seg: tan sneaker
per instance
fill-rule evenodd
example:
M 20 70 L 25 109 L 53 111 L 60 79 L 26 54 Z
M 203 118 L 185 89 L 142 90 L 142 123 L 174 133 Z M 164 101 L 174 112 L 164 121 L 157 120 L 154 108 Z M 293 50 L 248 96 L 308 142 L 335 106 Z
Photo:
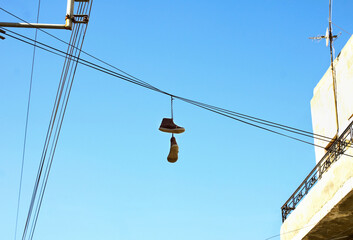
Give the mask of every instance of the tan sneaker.
M 162 122 L 160 126 L 159 130 L 165 132 L 178 134 L 181 133 L 182 133 L 186 130 L 182 127 L 178 126 L 174 123 L 172 118 L 163 118 Z
M 179 148 L 176 141 L 175 137 L 172 137 L 170 141 L 171 141 L 171 145 L 169 154 L 167 158 L 167 159 L 170 163 L 174 163 L 178 160 L 178 156 Z

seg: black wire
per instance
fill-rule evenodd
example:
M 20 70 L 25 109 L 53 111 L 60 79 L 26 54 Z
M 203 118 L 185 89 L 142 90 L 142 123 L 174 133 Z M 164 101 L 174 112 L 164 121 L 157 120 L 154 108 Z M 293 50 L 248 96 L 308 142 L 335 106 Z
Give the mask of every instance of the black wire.
M 229 110 L 202 103 L 194 101 L 195 103 L 202 104 L 208 107 L 214 108 L 223 112 L 224 112 L 255 122 L 280 129 L 297 134 L 312 138 L 313 138 L 314 135 L 316 139 L 328 142 L 331 142 L 331 138 L 321 135 L 302 130 L 281 124 L 254 117 L 252 116 Z M 141 82 L 143 83 L 138 85 L 143 86 L 144 86 L 153 90 L 153 89 L 161 93 L 171 96 L 173 96 L 173 94 L 168 93 L 161 90 L 143 81 Z M 88 63 L 108 71 L 112 71 L 101 66 L 94 64 L 93 63 L 83 59 L 80 59 L 80 60 Z M 60 52 L 65 53 L 62 51 L 42 43 L 38 43 L 44 46 Z M 136 84 L 136 80 L 130 79 L 128 80 L 126 76 L 120 75 L 123 76 L 125 80 L 129 81 Z M 17 33 L 10 31 L 11 32 L 25 38 L 30 40 L 33 41 L 33 40 Z M 182 99 L 191 100 L 185 98 L 179 97 L 180 101 Z M 115 72 L 113 73 L 116 74 L 121 75 Z
M 81 52 L 125 74 L 132 78 L 129 78 L 122 75 L 102 67 L 70 54 L 64 56 L 50 50 L 40 47 L 42 49 L 62 57 L 65 57 L 69 59 L 74 59 L 74 61 L 97 70 L 121 79 L 164 94 L 169 95 L 173 100 L 173 97 L 185 102 L 213 112 L 221 115 L 264 130 L 287 137 L 291 138 L 291 139 L 325 149 L 324 147 L 284 134 L 259 126 L 231 116 L 234 116 L 238 116 L 257 123 L 277 128 L 297 134 L 306 133 L 301 135 L 311 137 L 316 135 L 316 139 L 327 141 L 328 138 L 330 143 L 331 138 L 321 135 L 302 130 L 273 122 L 243 114 L 225 109 L 202 103 L 181 97 L 162 91 L 146 82 L 143 81 L 100 59 L 82 50 L 82 43 L 79 50 Z M 48 178 L 51 166 L 57 143 L 58 138 L 55 139 L 55 145 L 51 149 L 51 158 L 50 165 L 47 165 L 47 174 L 45 178 L 44 188 L 40 200 L 38 211 L 39 212 Z M 41 29 L 39 30 L 72 47 L 77 49 L 77 47 L 68 43 L 45 31 Z M 60 132 L 63 120 L 63 117 L 60 122 L 60 127 L 56 129 L 55 135 L 58 136 Z M 35 218 L 35 222 L 30 240 L 32 238 L 38 217 L 38 213 Z M 65 115 L 68 99 L 66 99 L 64 111 L 62 105 L 61 111 Z M 0 7 L 0 9 L 25 22 L 24 20 L 14 15 Z M 283 235 L 282 233 L 265 239 L 271 239 Z M 26 43 L 33 44 L 12 36 L 9 36 Z M 68 95 L 70 95 L 72 84 L 71 82 Z M 50 47 L 56 51 L 61 52 L 60 50 Z M 301 228 L 291 231 L 290 232 L 301 230 Z M 76 65 L 74 72 L 76 72 L 77 64 Z M 37 40 L 34 40 L 34 44 L 36 44 Z M 352 157 L 352 156 L 347 154 L 343 154 Z M 230 116 L 226 114 L 233 115 Z M 307 226 L 302 228 L 309 227 Z M 67 92 L 65 94 L 66 97 Z
M 72 85 L 77 67 L 77 60 L 74 59 L 74 62 L 70 62 L 72 58 L 69 58 L 66 65 L 63 69 L 64 73 L 63 78 L 64 80 L 61 85 L 60 90 L 58 102 L 55 112 L 57 113 L 58 108 L 61 103 L 58 121 L 56 125 L 54 136 L 51 147 L 49 155 L 49 159 L 44 174 L 44 179 L 42 182 L 39 198 L 35 212 L 35 216 L 32 224 L 32 228 L 30 234 L 30 239 L 32 239 L 38 218 L 46 187 L 48 179 L 54 156 L 64 117 Z M 80 32 L 81 24 L 77 29 L 74 34 L 73 43 L 72 45 L 75 46 L 77 41 L 78 45 L 81 42 L 80 48 L 74 47 L 69 46 L 70 51 L 69 55 L 77 55 L 78 59 L 80 54 L 79 49 L 82 49 L 83 42 L 87 27 L 85 24 L 85 30 Z M 79 6 L 79 9 L 78 14 L 82 14 L 85 9 L 87 4 L 85 4 L 82 10 Z M 64 90 L 64 96 L 61 102 L 61 97 Z M 68 76 L 69 81 L 66 80 Z M 72 52 L 76 49 L 75 53 Z M 92 5 L 92 0 L 90 5 Z M 53 120 L 53 125 L 55 120 Z
M 280 124 L 279 124 L 258 118 L 243 114 L 232 111 L 217 107 L 202 103 L 190 100 L 185 98 L 175 96 L 179 99 L 191 101 L 212 108 L 214 108 L 221 111 L 247 119 L 251 121 L 270 126 L 278 128 L 284 130 L 303 135 L 312 138 L 313 136 L 308 134 L 311 133 L 306 131 L 305 131 Z M 148 84 L 149 85 L 139 83 L 132 79 L 127 78 L 127 77 L 98 65 L 92 63 L 83 59 L 80 59 L 80 60 L 102 69 L 113 73 L 123 77 L 123 80 L 125 80 L 153 90 L 155 90 L 159 92 L 170 96 L 174 96 L 175 95 L 160 90 L 160 89 L 154 87 Z M 42 43 L 39 43 L 45 46 L 60 52 L 64 53 L 64 52 L 54 48 Z M 314 134 L 314 135 L 320 136 L 324 138 L 331 139 L 329 138 L 321 135 Z M 329 140 L 321 139 L 322 138 L 317 138 L 317 139 L 325 141 L 330 142 Z M 295 129 L 292 131 L 284 128 Z M 20 36 L 26 38 L 31 40 L 31 39 L 24 36 Z M 90 66 L 86 64 L 82 64 L 90 67 L 92 66 Z M 99 69 L 92 67 L 93 69 L 99 70 Z M 304 132 L 304 134 L 299 132 Z M 257 120 L 253 119 L 258 119 L 258 122 Z M 11 37 L 13 36 L 8 35 Z M 46 49 L 41 48 L 44 50 Z
M 317 139 L 325 141 L 325 140 L 320 138 L 332 139 L 322 135 L 316 134 L 306 131 L 258 118 L 236 112 L 206 104 L 195 101 L 170 94 L 160 90 L 149 84 L 139 79 L 104 61 L 89 54 L 82 50 L 82 45 L 81 43 L 80 51 L 85 54 L 131 77 L 138 81 L 133 81 L 133 80 L 107 69 L 82 59 L 77 58 L 73 55 L 67 54 L 64 56 L 57 53 L 41 47 L 40 48 L 62 57 L 65 57 L 70 59 L 74 58 L 74 61 L 97 70 L 122 79 L 130 82 L 168 95 L 171 96 L 171 100 L 174 97 L 180 100 L 188 103 L 224 116 L 241 122 L 255 127 L 299 141 L 308 144 L 312 145 L 317 147 L 324 148 L 324 147 L 296 138 L 259 126 L 228 115 L 227 114 L 240 116 L 248 120 L 269 126 L 278 128 L 287 131 L 298 134 L 301 134 L 298 132 L 307 133 L 302 136 L 309 136 L 306 134 L 314 135 L 318 137 Z M 47 165 L 47 172 L 46 179 L 42 195 L 41 196 L 38 211 L 39 212 L 48 178 L 51 166 L 57 143 L 58 138 L 55 139 L 55 145 L 51 149 L 51 158 L 50 165 Z M 77 47 L 68 43 L 41 29 L 38 29 L 41 31 L 72 47 L 77 49 Z M 56 127 L 56 137 L 59 134 L 61 129 L 63 119 L 62 117 L 60 124 L 59 131 Z M 62 104 L 61 113 L 63 111 L 63 115 L 65 115 L 65 111 L 67 106 L 68 98 L 66 99 L 64 111 L 63 110 L 63 105 Z M 279 234 L 265 239 L 271 239 L 283 235 L 283 234 Z M 35 227 L 35 223 L 33 229 L 30 240 L 32 239 Z M 0 9 L 18 18 L 18 17 L 8 12 L 0 7 Z M 16 39 L 26 43 L 31 44 L 18 38 L 14 37 Z M 72 83 L 71 81 L 69 93 L 71 91 Z M 35 219 L 36 224 L 38 217 L 38 213 Z M 290 232 L 301 230 L 301 228 L 291 231 Z M 66 96 L 68 88 L 66 88 L 65 96 Z M 76 65 L 74 72 L 76 72 L 77 64 Z M 59 52 L 63 52 L 57 49 L 55 50 Z M 34 39 L 35 44 L 38 42 Z M 343 154 L 349 156 L 351 155 Z M 287 231 L 285 234 L 289 233 Z M 82 63 L 84 62 L 88 64 Z M 24 21 L 23 19 L 20 20 Z
M 280 129 L 286 131 L 301 135 L 319 140 L 325 141 L 327 142 L 331 142 L 331 138 L 327 137 L 317 134 L 311 133 L 307 131 L 302 130 L 288 126 L 276 123 L 262 119 L 243 114 L 229 110 L 202 103 L 197 102 L 195 101 L 191 101 L 198 104 L 202 104 L 203 106 L 218 110 L 218 111 L 240 117 L 241 118 L 245 119 L 264 125 Z M 185 100 L 190 101 L 190 99 L 182 98 L 178 98 L 181 100 Z
M 39 169 L 38 170 L 34 188 L 33 190 L 32 197 L 29 210 L 27 217 L 26 223 L 22 238 L 24 240 L 27 233 L 29 223 L 32 215 L 33 207 L 36 198 L 37 188 L 38 190 L 39 181 L 40 181 L 45 158 L 47 149 L 47 145 L 51 136 L 52 127 L 51 124 L 53 120 L 54 117 L 55 119 L 54 112 L 53 110 L 51 116 L 49 123 L 50 121 L 50 124 L 47 131 L 46 136 L 44 147 L 42 153 Z M 56 105 L 58 97 L 59 92 L 59 88 L 58 90 L 54 105 Z M 61 84 L 62 78 L 60 78 L 60 82 L 59 85 Z
M 33 228 L 32 232 L 30 240 L 31 239 L 32 239 L 34 231 L 36 225 L 44 195 L 49 175 L 52 164 L 53 158 L 55 152 L 56 146 L 60 132 L 61 126 L 60 124 L 60 130 L 58 125 L 56 125 L 54 136 L 54 142 L 51 147 L 49 154 L 49 162 L 46 167 L 44 178 L 40 192 L 39 200 L 37 203 L 35 218 L 33 225 L 35 225 L 31 228 Z M 72 74 L 72 70 L 69 71 L 72 65 L 71 61 L 65 70 L 64 78 L 67 78 L 68 74 L 70 79 Z M 62 95 L 64 90 L 64 95 L 63 99 L 65 99 L 67 95 L 68 91 L 68 87 L 67 84 L 71 84 L 68 82 L 66 85 L 65 90 L 62 88 L 61 96 Z M 59 118 L 63 119 L 63 105 L 61 105 L 59 116 L 61 116 Z M 77 37 L 77 34 L 74 41 L 76 41 L 81 37 Z M 79 31 L 81 30 L 77 30 L 77 32 Z M 73 49 L 72 47 L 71 50 Z
M 313 133 L 308 131 L 302 130 L 281 124 L 254 117 L 229 110 L 223 109 L 224 110 L 232 113 L 241 115 L 241 116 L 250 118 L 256 120 L 262 121 L 271 124 L 267 126 L 274 125 L 278 126 L 277 129 L 281 127 L 290 129 L 294 131 L 297 131 L 302 133 L 307 134 L 306 136 L 311 138 L 313 137 L 312 135 L 316 136 L 318 140 L 326 141 L 327 142 L 331 142 L 332 138 L 328 137 L 318 134 Z M 140 79 L 133 76 L 114 66 L 90 54 L 82 50 L 82 52 L 91 57 L 127 75 L 132 78 L 141 82 L 153 88 L 155 88 L 155 87 L 146 82 L 145 82 Z M 68 44 L 70 44 L 57 37 L 41 29 L 40 29 L 42 32 L 50 36 L 63 43 Z M 4 11 L 14 17 L 29 24 L 31 24 L 21 18 L 0 7 L 0 9 Z M 274 127 L 276 126 L 271 126 Z M 320 139 L 323 138 L 325 139 Z M 323 140 L 326 139 L 328 140 Z
M 325 149 L 325 147 L 309 142 L 284 134 L 273 130 L 262 127 L 255 124 L 250 123 L 240 119 L 233 117 L 221 112 L 217 112 L 216 110 L 208 108 L 204 106 L 192 102 L 185 100 L 181 100 L 184 101 L 199 107 L 216 113 L 223 116 L 227 117 L 251 126 L 262 129 L 263 130 L 268 131 L 272 133 L 287 137 L 297 141 L 318 147 Z M 350 156 L 349 154 L 348 156 Z M 353 157 L 352 155 L 351 157 Z
M 28 127 L 29 115 L 31 99 L 32 86 L 33 80 L 34 66 L 36 51 L 36 43 L 33 48 L 32 64 L 31 69 L 30 80 L 28 97 L 27 106 L 26 118 L 25 125 L 25 129 L 23 146 L 22 155 L 22 161 L 21 165 L 20 180 L 17 205 L 16 218 L 15 229 L 14 240 L 16 240 L 17 236 L 18 220 L 20 203 L 21 199 L 22 182 L 23 178 L 23 173 L 24 165 L 25 155 Z M 36 22 L 39 23 L 39 19 L 41 0 L 38 0 L 37 17 Z M 35 33 L 35 41 L 37 41 L 38 30 L 36 28 Z
M 287 234 L 301 230 L 305 228 L 311 227 L 317 224 L 311 224 L 300 228 L 286 232 L 274 235 L 263 240 L 268 240 L 273 239 L 273 238 L 282 236 Z M 352 230 L 353 228 L 353 227 L 349 228 L 348 230 L 346 229 L 340 232 L 334 236 L 332 236 L 334 237 L 329 239 L 331 240 L 335 240 L 342 239 L 342 237 L 347 237 L 345 236 L 338 236 L 341 235 Z
M 328 142 L 331 142 L 331 140 L 327 140 L 325 139 L 332 139 L 321 135 L 316 136 L 318 134 L 313 134 L 314 136 L 309 135 L 310 132 L 291 127 L 285 125 L 279 124 L 269 121 L 243 114 L 210 105 L 195 101 L 185 98 L 174 95 L 154 87 L 149 84 L 142 83 L 136 80 L 127 77 L 115 72 L 93 63 L 83 59 L 79 59 L 79 63 L 94 69 L 135 84 L 167 95 L 172 96 L 176 98 L 185 102 L 191 103 L 195 103 L 194 105 L 199 107 L 204 106 L 204 109 L 214 109 L 214 112 L 220 112 L 245 119 L 250 121 L 269 126 L 293 133 L 320 140 Z M 286 137 L 308 144 L 319 147 L 325 149 L 325 147 L 315 144 L 299 139 L 292 137 L 286 134 L 281 134 L 279 135 Z M 43 44 L 42 45 L 59 52 L 63 52 L 62 51 L 42 43 L 39 44 Z M 263 129 L 269 130 L 270 129 L 260 127 Z M 239 121 L 237 117 L 233 119 Z M 271 133 L 276 131 L 270 130 Z M 33 40 L 24 36 L 27 39 Z M 14 37 L 10 35 L 4 34 L 12 37 Z M 45 47 L 41 49 L 46 50 Z M 29 43 L 27 42 L 23 40 L 23 42 Z M 289 130 L 293 128 L 295 130 Z M 69 57 L 74 57 L 73 55 Z M 260 119 L 256 121 L 255 119 Z
M 312 226 L 317 224 L 310 224 L 312 225 L 307 225 L 303 227 L 293 230 L 286 232 L 280 234 L 274 235 L 263 240 L 269 240 L 274 238 L 277 237 L 285 235 L 289 233 L 295 232 L 301 230 L 305 228 L 311 227 Z
M 83 53 L 92 58 L 113 68 L 125 74 L 130 77 L 134 78 L 134 79 L 142 82 L 153 87 L 153 86 L 146 82 L 124 71 L 123 70 L 116 67 L 99 58 L 96 57 L 91 54 L 88 53 L 83 50 L 81 50 L 82 52 Z M 38 30 L 59 41 L 67 45 L 69 45 L 71 44 L 67 42 L 46 31 L 42 29 L 38 28 Z M 18 19 L 30 25 L 32 24 L 27 21 L 6 10 L 4 8 L 0 7 L 0 11 L 1 10 Z M 74 46 L 73 46 L 71 47 L 76 47 Z
M 90 67 L 88 64 L 92 65 L 98 67 L 96 68 L 101 68 L 107 71 L 109 71 L 120 76 L 125 80 L 133 83 L 141 85 L 161 93 L 171 96 L 171 94 L 165 92 L 145 82 L 129 78 L 121 74 L 115 72 L 103 67 L 88 61 L 81 58 L 80 59 L 80 63 L 87 66 Z M 37 41 L 36 43 L 40 44 L 55 51 L 59 52 L 66 55 L 68 53 L 65 53 L 65 52 L 45 44 Z M 5 28 L 1 28 L 16 35 L 29 40 L 34 41 L 33 39 L 27 37 L 10 30 Z M 13 36 L 9 34 L 5 33 L 5 35 L 9 36 L 18 40 L 24 42 L 28 44 L 33 45 L 33 44 Z M 62 57 L 66 57 L 50 50 L 48 50 L 42 47 L 39 47 L 44 50 L 55 54 Z M 75 56 L 69 55 L 71 57 L 75 58 Z M 87 63 L 87 64 L 83 64 L 82 61 Z
M 49 145 L 49 140 L 51 137 L 51 133 L 53 129 L 54 125 L 53 124 L 56 117 L 56 113 L 57 111 L 53 112 L 52 111 L 52 116 L 50 122 L 45 143 L 45 146 L 43 150 L 42 157 L 34 189 L 32 196 L 31 204 L 27 218 L 26 225 L 23 236 L 23 240 L 28 230 L 28 224 L 31 218 L 33 209 L 34 202 L 35 202 L 38 189 L 39 182 L 41 178 L 43 168 L 45 159 L 46 159 L 46 153 Z M 35 211 L 34 220 L 33 222 L 32 220 L 32 226 L 30 230 L 30 236 L 32 239 L 38 216 L 40 208 L 39 202 L 37 200 L 37 206 Z M 43 188 L 43 182 L 42 185 L 41 190 L 39 195 L 41 200 L 43 196 L 45 188 Z M 61 94 L 60 87 L 58 90 L 57 97 Z M 63 79 L 61 77 L 61 82 L 58 86 L 62 85 L 62 81 Z M 55 106 L 58 102 L 58 98 L 57 98 L 55 103 Z M 47 171 L 43 174 L 48 177 L 47 172 Z M 69 45 L 68 50 L 71 49 Z M 45 169 L 48 169 L 48 165 L 47 163 L 47 168 Z M 67 57 L 66 60 L 67 62 Z

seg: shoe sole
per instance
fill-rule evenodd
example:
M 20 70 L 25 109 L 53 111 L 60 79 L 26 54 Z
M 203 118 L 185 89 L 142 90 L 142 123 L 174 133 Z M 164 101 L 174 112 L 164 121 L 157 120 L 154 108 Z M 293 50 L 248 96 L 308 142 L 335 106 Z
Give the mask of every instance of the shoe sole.
M 179 134 L 185 132 L 185 129 L 183 128 L 174 129 L 164 128 L 160 127 L 159 130 L 163 132 L 172 133 Z

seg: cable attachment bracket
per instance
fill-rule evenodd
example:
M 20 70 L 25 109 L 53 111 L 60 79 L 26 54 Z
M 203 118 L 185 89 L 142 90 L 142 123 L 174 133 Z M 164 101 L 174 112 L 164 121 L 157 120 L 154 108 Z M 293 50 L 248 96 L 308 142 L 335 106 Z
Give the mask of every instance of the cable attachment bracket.
M 78 15 L 73 15 L 72 21 L 74 22 L 72 23 L 80 23 L 87 24 L 89 21 L 89 16 L 87 15 L 80 15 L 76 14 Z

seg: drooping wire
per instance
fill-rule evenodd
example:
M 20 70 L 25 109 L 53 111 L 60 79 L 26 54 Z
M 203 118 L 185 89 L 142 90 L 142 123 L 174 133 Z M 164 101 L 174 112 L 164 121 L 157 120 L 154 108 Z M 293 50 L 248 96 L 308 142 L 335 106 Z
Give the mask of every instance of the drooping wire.
M 110 70 L 82 59 L 79 59 L 80 63 L 84 65 L 103 72 L 113 76 L 124 80 L 141 86 L 152 90 L 157 91 L 170 96 L 174 96 L 180 100 L 187 101 L 199 104 L 200 106 L 203 105 L 212 109 L 216 109 L 218 111 L 235 116 L 244 118 L 244 116 L 249 116 L 245 119 L 262 124 L 288 131 L 305 136 L 309 137 L 313 137 L 313 136 L 304 133 L 302 132 L 309 133 L 311 132 L 304 131 L 299 129 L 293 128 L 283 125 L 277 124 L 272 122 L 257 118 L 242 114 L 238 113 L 228 110 L 216 107 L 211 105 L 205 104 L 188 99 L 180 97 L 174 95 L 160 90 L 155 88 L 151 88 L 150 86 L 137 81 L 130 78 L 128 78 Z M 314 133 L 314 139 L 315 138 L 323 141 L 330 142 L 330 138 L 320 135 L 319 139 Z M 48 47 L 50 48 L 60 52 L 61 51 L 54 48 Z M 273 125 L 265 123 L 268 122 L 275 124 Z M 288 135 L 282 134 L 283 137 Z M 259 119 L 259 121 L 253 120 L 255 119 Z M 323 149 L 325 147 L 319 146 Z M 49 52 L 53 52 L 50 49 Z M 232 118 L 236 121 L 237 119 Z M 19 39 L 17 40 L 24 41 Z M 48 50 L 43 48 L 41 49 Z M 29 42 L 23 41 L 27 43 Z M 302 141 L 306 143 L 308 142 Z M 296 129 L 292 130 L 289 129 Z M 309 143 L 312 145 L 314 144 Z M 59 55 L 61 54 L 56 54 Z
M 80 30 L 80 23 L 77 28 L 75 23 L 74 28 L 70 38 L 70 44 L 66 53 L 65 56 L 64 66 L 62 72 L 54 105 L 44 145 L 36 179 L 32 195 L 30 206 L 27 217 L 26 223 L 22 237 L 23 240 L 29 235 L 28 239 L 32 239 L 34 234 L 35 229 L 39 214 L 49 175 L 62 124 L 65 113 L 68 100 L 77 66 L 77 59 L 79 59 L 79 50 L 82 46 L 83 41 L 86 31 L 85 31 Z M 90 2 L 89 8 L 87 9 L 88 3 L 79 3 L 78 14 L 82 14 L 84 10 L 88 10 L 89 15 L 92 4 L 92 0 Z M 71 58 L 73 54 L 77 58 Z M 84 29 L 86 30 L 87 26 L 86 24 Z M 75 48 L 71 46 L 76 46 Z
M 328 142 L 332 142 L 332 138 L 328 137 L 318 134 L 296 128 L 295 128 L 281 124 L 276 123 L 262 119 L 243 114 L 232 111 L 226 110 L 234 114 L 260 121 L 268 123 L 264 125 L 275 127 L 280 129 L 285 130 L 284 128 L 290 129 L 289 133 L 290 132 L 295 133 L 299 132 L 304 133 L 303 136 L 306 136 L 312 138 L 314 135 L 314 139 L 316 136 L 316 139 Z M 149 87 L 153 90 L 153 89 L 161 93 L 163 93 L 169 95 L 163 91 L 136 77 L 110 64 L 105 61 L 90 54 L 82 50 L 82 53 L 86 54 L 88 56 L 117 70 L 138 81 L 143 84 L 139 86 L 141 86 L 145 85 Z M 38 29 L 48 35 L 61 42 L 65 44 L 70 44 L 68 43 L 52 34 L 51 34 L 46 31 L 42 29 Z M 0 11 L 1 10 L 18 19 L 27 23 L 27 24 L 31 24 L 30 23 L 10 12 L 0 7 Z
M 316 224 L 309 224 L 311 225 L 307 225 L 303 227 L 293 230 L 292 230 L 278 234 L 272 236 L 265 239 L 263 240 L 268 240 L 278 237 L 291 233 L 296 232 L 303 229 L 314 226 Z
M 273 127 L 280 129 L 312 138 L 313 137 L 319 140 L 330 142 L 332 139 L 329 137 L 307 131 L 277 123 L 248 115 L 232 111 L 220 108 L 217 108 L 222 111 L 226 111 L 233 115 L 237 115 L 237 116 L 246 118 L 251 121 L 253 121 Z M 81 58 L 80 61 L 87 63 L 92 66 L 89 66 L 81 62 L 80 63 L 87 66 L 98 70 L 102 69 L 115 74 L 119 75 L 122 79 L 133 83 L 150 89 L 168 95 L 172 96 L 174 94 L 169 94 L 137 78 L 133 79 L 112 71 L 103 67 L 88 61 Z M 39 43 L 42 45 L 55 51 L 59 52 L 64 53 L 64 52 L 52 47 L 42 43 Z M 33 42 L 33 40 L 24 36 L 9 30 L 7 30 L 17 35 L 25 38 Z M 42 49 L 52 53 L 54 52 L 47 49 Z M 23 41 L 19 39 L 13 36 L 10 36 L 18 40 Z M 94 68 L 96 67 L 101 69 Z M 29 43 L 25 41 L 23 42 Z M 207 105 L 210 106 L 212 105 Z
M 333 139 L 332 138 L 323 136 L 324 135 L 317 134 L 307 131 L 302 130 L 295 128 L 272 122 L 257 118 L 247 115 L 230 111 L 230 112 L 234 113 L 247 117 L 265 122 L 271 124 L 297 131 L 311 135 L 308 137 L 312 137 L 312 135 L 317 136 L 315 137 L 326 138 L 329 142 Z M 110 64 L 105 61 L 90 54 L 82 50 L 82 54 L 83 53 L 92 58 L 123 73 L 132 78 L 140 82 L 145 85 L 149 86 L 154 89 L 158 91 L 163 92 L 146 82 L 132 75 L 131 75 L 124 71 Z M 65 41 L 46 31 L 42 29 L 39 29 L 39 30 L 57 40 L 65 44 L 70 44 Z M 30 24 L 29 22 L 4 9 L 1 6 L 0 9 L 1 10 L 14 17 L 28 24 Z
M 72 45 L 78 47 L 71 49 L 71 54 L 77 56 L 77 59 L 70 59 L 71 63 L 67 69 L 71 69 L 65 73 L 65 78 L 68 76 L 69 81 L 67 82 L 63 99 L 59 115 L 58 123 L 55 130 L 54 139 L 49 155 L 49 162 L 46 169 L 46 174 L 43 182 L 42 183 L 41 193 L 40 200 L 37 204 L 37 211 L 35 220 L 30 240 L 31 238 L 32 240 L 34 232 L 39 213 L 47 183 L 54 156 L 58 140 L 62 125 L 66 110 L 73 82 L 77 68 L 77 60 L 80 56 L 80 49 L 82 49 L 83 43 L 87 28 L 87 25 L 84 25 L 84 28 L 81 28 L 82 25 L 78 24 L 77 32 L 74 42 L 78 43 Z M 79 10 L 78 15 L 83 14 L 83 12 L 88 11 L 89 16 L 92 4 L 92 0 L 88 10 L 88 2 L 82 6 L 82 11 Z
M 48 179 L 54 156 L 58 140 L 66 110 L 73 82 L 77 68 L 77 60 L 73 59 L 70 70 L 66 72 L 66 77 L 69 76 L 68 79 L 71 79 L 69 83 L 66 86 L 64 96 L 64 102 L 61 106 L 59 116 L 61 116 L 58 124 L 55 131 L 54 138 L 55 140 L 51 148 L 49 155 L 49 164 L 48 164 L 45 172 L 46 174 L 43 181 L 41 189 L 41 193 L 40 200 L 37 204 L 36 214 L 36 218 L 34 222 L 34 225 L 30 239 L 32 239 L 35 228 L 35 225 L 37 221 L 39 212 L 42 202 Z M 86 24 L 84 28 L 80 29 L 81 25 L 80 24 L 77 31 L 79 36 L 76 35 L 76 42 L 81 44 L 79 48 L 72 48 L 72 51 L 76 50 L 74 54 L 75 56 L 77 53 L 78 59 L 80 54 L 79 49 L 83 48 L 82 47 L 84 38 L 87 27 Z M 84 6 L 83 9 L 85 10 L 87 6 Z M 77 13 L 82 15 L 82 12 Z
M 22 153 L 22 160 L 21 165 L 20 178 L 18 196 L 17 207 L 16 216 L 15 227 L 14 240 L 18 239 L 17 238 L 17 234 L 18 222 L 19 213 L 21 198 L 22 187 L 23 175 L 25 156 L 26 148 L 27 137 L 28 127 L 29 116 L 31 99 L 32 87 L 33 79 L 34 67 L 36 52 L 36 42 L 33 48 L 32 60 L 30 77 L 29 90 L 27 103 L 27 107 L 25 125 L 24 137 Z M 40 10 L 41 0 L 38 0 L 37 16 L 36 21 L 38 24 L 39 20 Z M 38 29 L 35 29 L 35 41 L 37 41 Z
M 331 142 L 332 138 L 328 137 L 318 134 L 284 125 L 258 118 L 228 110 L 223 109 L 223 110 L 228 111 L 232 114 L 239 115 L 239 117 L 245 117 L 249 118 L 250 121 L 257 120 L 261 122 L 261 124 L 277 128 L 297 134 L 298 134 L 312 138 L 313 137 L 317 139 L 322 141 Z M 123 79 L 125 80 L 150 89 L 164 94 L 171 95 L 159 89 L 140 79 L 133 76 L 114 66 L 82 50 L 82 52 L 88 56 L 92 57 L 92 58 L 109 66 L 123 73 L 137 81 L 138 82 L 134 82 L 130 81 L 132 79 Z M 48 35 L 61 42 L 65 44 L 70 44 L 63 40 L 41 29 L 39 29 L 39 30 Z M 0 7 L 0 11 L 1 10 L 14 17 L 29 24 L 31 24 L 30 23 L 10 12 Z
M 212 106 L 210 105 L 202 104 L 200 103 L 199 107 L 201 107 L 206 109 L 208 110 L 215 109 L 217 108 L 213 108 L 207 109 L 206 106 Z M 296 130 L 303 132 L 309 133 L 311 132 L 309 132 L 294 128 L 283 125 L 280 126 Z M 171 95 L 171 113 L 173 119 L 173 95 Z M 177 97 L 175 98 L 179 98 L 177 99 L 187 102 L 185 98 Z M 190 101 L 189 103 L 193 104 L 196 106 L 195 104 L 198 103 L 195 101 Z M 236 113 L 234 112 L 229 110 L 223 109 L 224 110 L 229 113 Z M 100 62 L 102 62 L 116 69 L 118 69 L 117 68 L 102 61 Z M 280 236 L 281 234 L 274 236 L 266 239 L 270 239 L 274 237 Z M 71 57 L 75 58 L 74 56 L 66 55 L 66 57 Z M 273 123 L 272 122 L 264 120 L 261 120 L 269 123 Z M 80 59 L 78 57 L 77 59 L 73 61 L 80 61 Z M 250 117 L 248 118 L 258 119 L 250 116 L 248 116 L 248 117 Z M 52 52 L 52 53 L 62 56 L 62 55 Z M 95 58 L 97 61 L 98 59 L 91 55 L 91 57 Z M 91 67 L 90 65 L 84 64 L 85 65 L 89 67 Z M 329 138 L 324 136 L 320 136 L 324 138 Z M 70 92 L 71 90 L 72 83 L 70 86 Z M 153 88 L 151 89 L 157 89 L 152 86 Z M 293 231 L 298 231 L 299 229 L 295 230 Z M 33 237 L 33 231 L 31 236 Z M 126 73 L 126 74 L 130 76 L 132 75 L 130 75 Z M 136 78 L 132 76 L 134 78 L 137 79 L 139 78 Z M 67 104 L 66 102 L 65 109 Z M 216 109 L 220 109 L 222 108 L 218 108 Z M 247 115 L 241 114 L 245 116 Z M 275 125 L 279 125 L 281 124 L 277 124 Z M 81 63 L 82 65 L 82 62 L 78 62 Z M 152 85 L 147 84 L 150 86 Z M 141 82 L 143 82 L 142 79 Z M 82 49 L 82 44 L 81 47 Z M 49 51 L 51 50 L 46 50 Z M 127 79 L 122 79 L 125 80 Z M 144 85 L 139 85 L 142 86 Z
M 111 64 L 110 64 L 107 62 L 83 50 L 81 50 L 81 52 L 90 57 L 122 73 L 136 80 L 140 81 L 145 84 L 150 86 L 150 87 L 154 88 L 155 87 L 146 82 L 134 76 Z M 69 45 L 71 44 L 50 33 L 42 29 L 38 28 L 38 30 L 59 41 L 67 45 Z M 30 25 L 32 24 L 29 22 L 8 11 L 1 7 L 0 6 L 0 10 L 1 10 L 10 15 Z M 71 46 L 74 47 L 75 49 L 75 46 Z
M 238 121 L 243 122 L 249 121 L 276 128 L 279 129 L 304 136 L 317 139 L 322 141 L 331 142 L 332 140 L 331 138 L 321 135 L 302 130 L 262 119 L 239 113 L 199 102 L 185 98 L 177 96 L 161 90 L 157 88 L 145 83 L 120 74 L 81 58 L 77 61 L 81 64 L 110 75 L 121 79 L 135 84 L 166 95 L 173 96 L 178 99 L 188 103 L 194 103 L 194 105 L 199 107 L 204 106 L 204 109 L 208 110 L 213 109 L 215 113 L 224 113 L 220 115 L 231 116 L 231 118 Z M 40 43 L 43 47 L 40 48 L 47 51 L 54 53 L 50 49 L 54 50 L 59 57 L 61 55 L 57 53 L 62 53 L 62 51 L 44 44 Z M 325 147 L 314 144 L 282 133 L 278 135 L 280 135 L 308 144 L 316 146 L 325 149 Z M 31 43 L 8 34 L 4 34 L 26 43 L 31 44 Z M 246 121 L 241 121 L 237 118 L 245 119 Z M 30 41 L 30 38 L 23 36 L 23 37 Z M 269 129 L 263 127 L 259 127 L 264 130 Z M 278 133 L 272 130 L 269 132 Z M 257 124 L 250 124 L 251 126 L 256 125 Z

